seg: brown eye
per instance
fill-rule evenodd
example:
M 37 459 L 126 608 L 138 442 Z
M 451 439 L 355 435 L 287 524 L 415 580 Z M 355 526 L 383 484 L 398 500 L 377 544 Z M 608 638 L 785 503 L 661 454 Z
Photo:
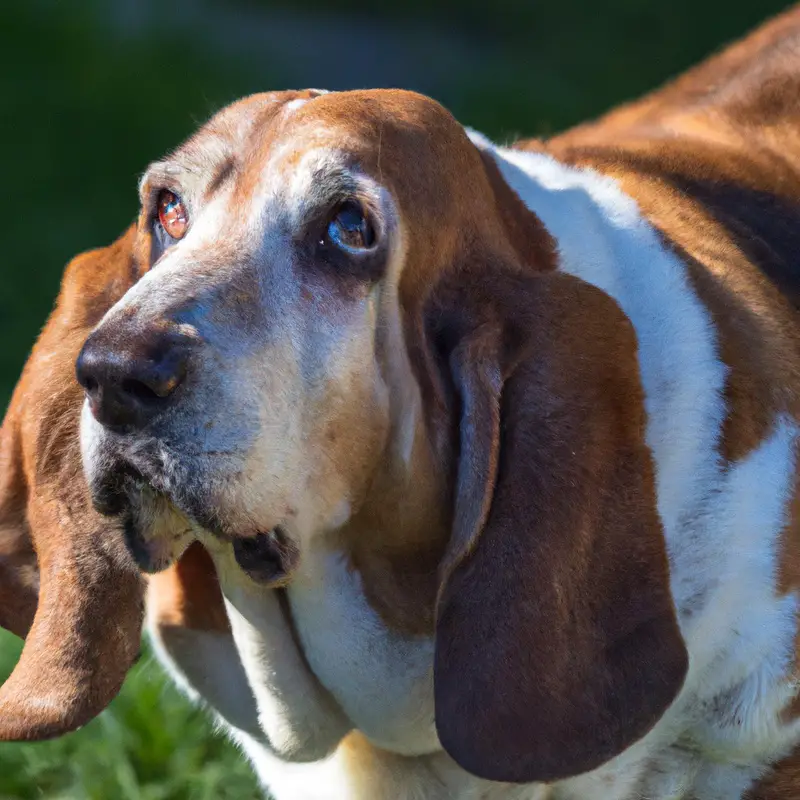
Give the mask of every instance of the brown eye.
M 161 190 L 157 198 L 158 220 L 165 232 L 173 239 L 179 240 L 184 237 L 188 227 L 188 216 L 183 202 L 179 196 L 168 190 Z
M 327 228 L 327 236 L 330 241 L 341 249 L 350 252 L 370 249 L 375 241 L 375 235 L 373 227 L 359 204 L 354 201 L 346 201 L 338 207 Z

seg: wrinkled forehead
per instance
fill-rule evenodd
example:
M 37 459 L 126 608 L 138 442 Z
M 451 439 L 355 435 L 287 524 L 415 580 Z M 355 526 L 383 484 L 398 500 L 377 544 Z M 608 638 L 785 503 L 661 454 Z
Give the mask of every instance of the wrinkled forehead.
M 223 109 L 168 159 L 152 166 L 147 177 L 167 177 L 166 173 L 187 173 L 202 181 L 208 196 L 224 185 L 235 186 L 237 198 L 243 202 L 287 192 L 299 198 L 347 190 L 354 175 L 366 175 L 391 190 L 410 205 L 423 203 L 449 192 L 450 198 L 464 180 L 465 159 L 478 159 L 461 126 L 437 102 L 412 92 L 383 90 L 327 93 L 315 89 L 301 92 L 277 92 L 251 96 Z

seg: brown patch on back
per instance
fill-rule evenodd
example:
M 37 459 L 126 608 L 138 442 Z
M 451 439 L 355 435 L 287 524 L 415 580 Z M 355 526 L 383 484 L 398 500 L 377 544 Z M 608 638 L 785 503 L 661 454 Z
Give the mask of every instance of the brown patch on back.
M 729 136 L 737 143 L 754 131 L 753 150 L 764 140 L 770 138 L 777 122 L 781 144 L 800 144 L 800 131 L 793 123 L 800 109 L 797 104 L 796 42 L 800 23 L 800 8 L 794 7 L 758 28 L 747 36 L 683 74 L 660 89 L 630 103 L 619 106 L 597 120 L 580 125 L 555 138 L 554 142 L 572 147 L 590 147 L 597 143 L 606 146 L 615 142 L 625 146 L 631 141 L 664 138 L 671 134 L 701 132 L 701 139 L 718 143 L 727 141 Z M 792 162 L 797 162 L 798 150 L 794 148 L 785 152 Z M 780 149 L 776 147 L 774 155 L 781 156 Z
M 800 387 L 800 338 L 796 329 L 795 312 L 787 298 L 745 253 L 727 227 L 719 223 L 704 206 L 683 192 L 667 178 L 658 176 L 654 170 L 643 175 L 625 161 L 624 156 L 615 155 L 603 160 L 592 158 L 580 160 L 616 178 L 624 191 L 636 200 L 644 214 L 662 235 L 665 242 L 686 264 L 687 276 L 694 291 L 711 316 L 720 357 L 729 369 L 724 389 L 727 414 L 723 424 L 720 452 L 726 462 L 740 461 L 765 440 L 780 414 L 800 415 L 800 396 L 795 387 Z

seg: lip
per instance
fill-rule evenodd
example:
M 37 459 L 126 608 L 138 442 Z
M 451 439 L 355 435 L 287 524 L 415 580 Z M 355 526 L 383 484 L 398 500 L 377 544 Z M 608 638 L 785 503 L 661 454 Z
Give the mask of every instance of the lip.
M 94 508 L 102 515 L 120 520 L 126 548 L 139 569 L 146 573 L 152 574 L 167 568 L 178 559 L 193 537 L 191 520 L 173 503 L 168 495 L 158 489 L 136 467 L 125 461 L 121 460 L 106 469 L 92 487 L 91 496 Z
M 123 516 L 123 528 L 125 540 L 130 553 L 140 568 L 145 572 L 152 573 L 160 571 L 168 567 L 177 560 L 195 537 L 195 532 L 192 521 L 175 506 L 167 496 L 154 490 L 150 485 L 139 485 L 136 489 L 136 495 L 130 497 L 130 505 L 128 510 Z
M 192 538 L 201 530 L 232 544 L 237 565 L 252 581 L 267 587 L 276 588 L 287 585 L 299 561 L 298 547 L 280 525 L 268 530 L 249 535 L 242 535 L 222 529 L 213 508 L 206 507 L 195 494 L 165 492 L 157 475 L 146 474 L 129 460 L 120 458 L 113 465 L 108 465 L 92 487 L 92 499 L 95 510 L 104 515 L 121 520 L 126 547 L 140 570 L 151 574 L 166 569 L 179 557 Z
M 111 469 L 104 471 L 102 478 L 91 487 L 91 495 L 92 503 L 96 511 L 104 516 L 117 517 L 129 512 L 131 505 L 131 494 L 141 487 L 148 484 L 141 472 L 127 462 L 120 462 Z
M 256 583 L 273 587 L 279 587 L 286 584 L 297 564 L 299 554 L 296 546 L 281 527 L 277 526 L 270 531 L 258 533 L 254 536 L 233 539 L 234 556 L 239 567 Z
M 178 533 L 166 539 L 162 537 L 149 537 L 141 530 L 137 521 L 133 514 L 129 514 L 124 517 L 123 528 L 124 539 L 128 550 L 138 567 L 145 573 L 152 574 L 159 572 L 167 568 L 178 559 L 189 542 L 188 538 L 185 533 Z

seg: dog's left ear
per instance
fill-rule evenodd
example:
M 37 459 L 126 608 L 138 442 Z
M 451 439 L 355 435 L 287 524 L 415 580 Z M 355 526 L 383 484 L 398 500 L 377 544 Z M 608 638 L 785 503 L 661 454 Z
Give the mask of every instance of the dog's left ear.
M 0 426 L 0 626 L 23 638 L 27 635 L 33 621 L 38 601 L 39 572 L 37 559 L 26 516 L 28 488 L 22 465 L 21 445 L 18 432 L 9 425 Z
M 581 280 L 555 272 L 540 274 L 483 263 L 478 270 L 461 269 L 442 279 L 431 313 L 427 338 L 445 372 L 460 423 L 453 531 L 443 564 L 437 611 L 435 667 L 436 724 L 443 747 L 466 770 L 485 779 L 513 782 L 550 782 L 590 771 L 623 751 L 648 732 L 679 693 L 688 665 L 670 590 L 665 541 L 656 504 L 654 466 L 645 439 L 645 413 L 633 327 L 612 298 Z
M 0 741 L 47 739 L 76 729 L 101 712 L 117 693 L 138 652 L 143 614 L 144 583 L 125 547 L 119 522 L 102 517 L 94 510 L 82 467 L 79 432 L 83 393 L 74 376 L 74 361 L 89 331 L 140 275 L 135 231 L 132 227 L 111 246 L 86 253 L 72 260 L 65 273 L 58 301 L 28 360 L 0 429 L 0 625 L 26 638 L 19 663 L 0 689 Z

